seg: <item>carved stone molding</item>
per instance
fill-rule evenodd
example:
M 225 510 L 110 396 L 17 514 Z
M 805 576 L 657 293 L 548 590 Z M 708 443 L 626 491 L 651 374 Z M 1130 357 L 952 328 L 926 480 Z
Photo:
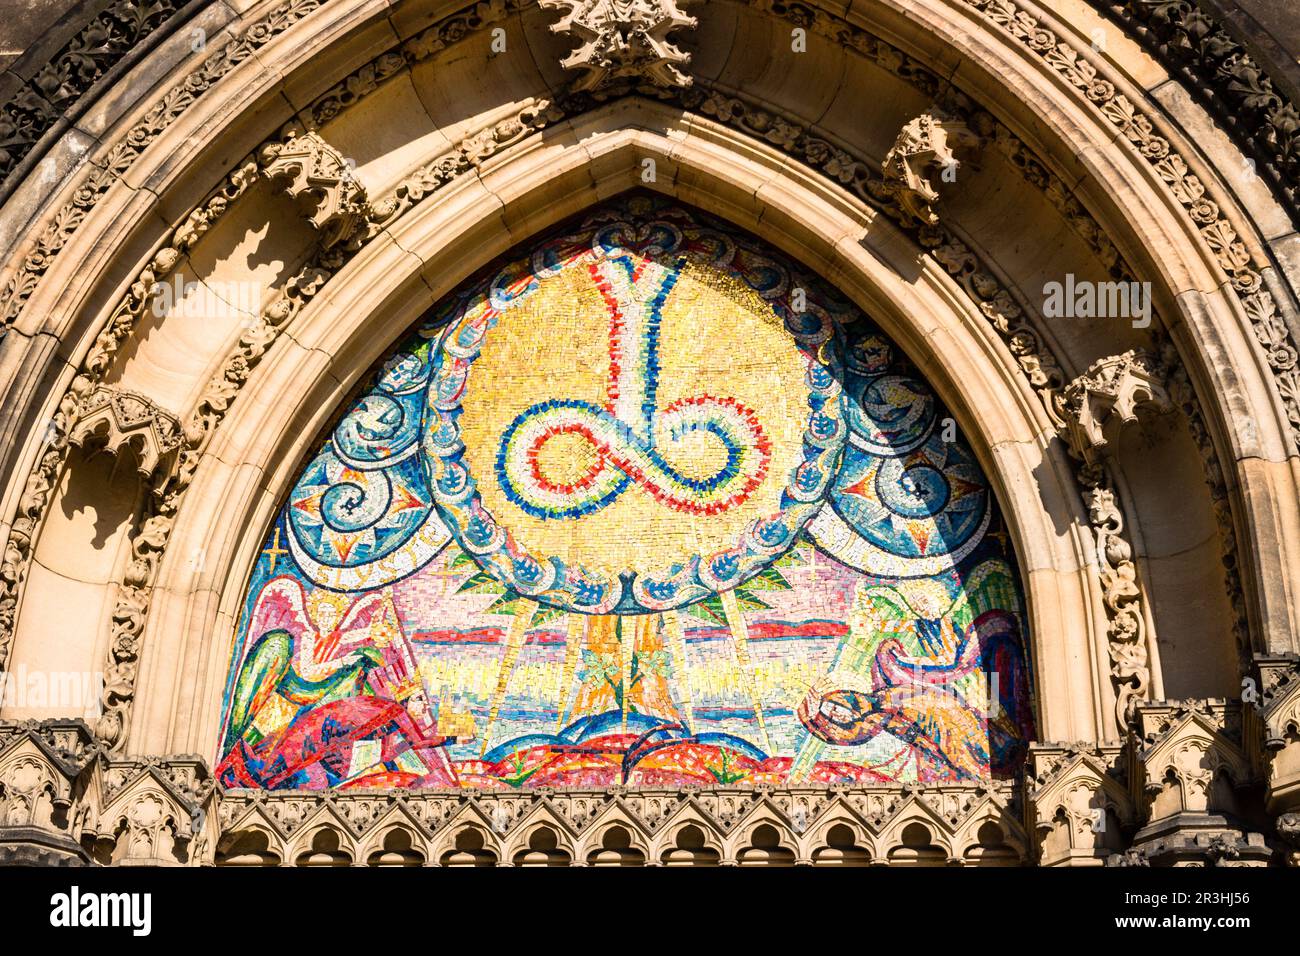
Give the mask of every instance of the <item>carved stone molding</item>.
M 542 9 L 564 11 L 562 18 L 551 27 L 552 32 L 562 35 L 579 44 L 561 64 L 566 69 L 583 71 L 573 85 L 573 92 L 593 91 L 621 80 L 641 80 L 665 88 L 690 86 L 692 79 L 684 70 L 691 56 L 669 41 L 669 34 L 678 29 L 697 27 L 698 21 L 682 12 L 676 0 L 538 0 Z
M 508 792 L 359 791 L 326 793 L 226 791 L 220 805 L 220 837 L 214 860 L 218 865 L 642 865 L 885 865 L 898 862 L 936 866 L 1025 865 L 1028 839 L 1016 819 L 1015 787 L 950 784 L 922 789 L 896 786 L 805 788 L 635 790 L 617 787 L 601 791 L 535 790 Z M 617 828 L 632 852 L 621 859 L 605 851 L 605 834 Z
M 939 199 L 939 182 L 954 182 L 961 163 L 958 154 L 970 154 L 979 148 L 982 141 L 965 123 L 937 108 L 933 108 L 904 125 L 884 159 L 882 169 L 886 187 L 907 216 L 924 225 L 938 224 L 939 217 L 935 207 Z
M 115 356 L 151 304 L 161 283 L 191 247 L 256 179 L 256 163 L 249 157 L 227 176 L 225 181 L 182 221 L 137 277 L 95 340 L 51 420 L 49 434 L 37 462 L 26 481 L 0 566 L 0 669 L 6 665 L 13 638 L 16 614 L 33 548 L 59 474 L 64 465 L 83 402 L 89 401 L 111 366 Z M 98 724 L 107 729 L 122 729 L 117 703 L 126 684 L 134 684 L 134 645 L 117 634 L 120 606 L 114 614 L 115 636 L 111 643 L 109 670 L 113 679 L 105 684 L 106 711 Z M 123 589 L 121 601 L 132 605 L 128 617 L 143 623 L 138 596 L 129 584 Z M 137 574 L 142 554 L 136 552 L 128 569 L 128 579 Z M 133 550 L 151 539 L 137 537 Z
M 72 110 L 98 80 L 126 56 L 139 48 L 185 6 L 184 0 L 118 0 L 92 18 L 73 36 L 0 107 L 0 197 L 8 192 L 8 180 L 46 132 L 52 129 L 60 118 Z
M 93 745 L 85 725 L 70 721 L 0 725 L 0 862 L 61 858 L 74 864 L 219 865 L 567 865 L 704 863 L 741 866 L 752 862 L 965 865 L 1267 865 L 1275 856 L 1262 835 L 1233 823 L 1211 799 L 1196 813 L 1222 761 L 1240 768 L 1243 757 L 1226 743 L 1214 701 L 1197 705 L 1151 705 L 1146 712 L 1148 736 L 1133 744 L 1138 786 L 1129 787 L 1120 745 L 1035 744 L 1024 786 L 1009 782 L 903 786 L 646 790 L 410 791 L 217 791 L 198 757 L 115 759 Z M 1176 827 L 1167 813 L 1130 840 L 1135 821 L 1134 791 L 1146 783 L 1142 803 L 1150 803 L 1150 776 L 1162 772 L 1180 782 Z M 603 836 L 619 828 L 631 854 L 610 857 Z M 1033 835 L 1017 822 L 1023 812 Z
M 367 211 L 365 189 L 355 177 L 352 168 L 339 151 L 324 140 L 318 133 L 291 126 L 280 140 L 263 146 L 259 153 L 262 175 L 296 201 L 303 215 L 319 234 L 322 249 L 328 250 L 353 236 L 365 223 Z
M 99 385 L 87 394 L 78 406 L 76 422 L 67 438 L 71 445 L 87 450 L 101 449 L 118 458 L 129 448 L 133 455 L 136 467 L 141 476 L 148 479 L 167 474 L 174 462 L 183 438 L 179 420 L 144 396 L 109 385 Z
M 1120 431 L 1133 425 L 1146 430 L 1156 417 L 1169 413 L 1173 407 L 1163 384 L 1160 368 L 1143 350 L 1131 350 L 1120 355 L 1108 357 L 1095 362 L 1084 374 L 1071 381 L 1065 390 L 1066 425 L 1065 436 L 1073 454 L 1089 467 L 1114 454 Z
M 1258 787 L 1239 742 L 1240 713 L 1233 704 L 1212 701 L 1144 702 L 1128 743 L 1034 743 L 1023 780 L 860 786 L 569 790 L 546 788 L 495 792 L 441 790 L 221 791 L 198 756 L 116 758 L 78 720 L 0 721 L 0 862 L 76 865 L 490 865 L 932 865 L 1158 866 L 1273 865 L 1300 858 L 1284 854 L 1250 821 L 1249 804 Z M 1300 839 L 1294 813 L 1278 816 L 1273 824 L 1283 841 Z
M 1300 813 L 1288 812 L 1280 815 L 1275 821 L 1275 831 L 1280 839 L 1287 847 L 1286 865 L 1293 867 L 1300 867 Z
M 1150 669 L 1147 648 L 1147 626 L 1132 548 L 1124 533 L 1124 518 L 1105 468 L 1083 467 L 1078 471 L 1091 528 L 1095 538 L 1099 574 L 1107 616 L 1107 647 L 1115 693 L 1115 714 L 1117 725 L 1123 729 L 1132 720 L 1134 705 L 1147 696 L 1150 685 Z
M 1125 32 L 1145 45 L 1166 67 L 1203 101 L 1248 153 L 1294 219 L 1300 218 L 1300 113 L 1260 65 L 1199 0 L 1090 0 L 1091 4 L 1126 28 Z
M 95 862 L 105 865 L 146 865 L 169 866 L 195 865 L 204 859 L 210 848 L 207 821 L 217 797 L 206 764 L 198 757 L 182 756 L 163 759 L 156 758 L 102 761 L 89 788 L 80 838 Z

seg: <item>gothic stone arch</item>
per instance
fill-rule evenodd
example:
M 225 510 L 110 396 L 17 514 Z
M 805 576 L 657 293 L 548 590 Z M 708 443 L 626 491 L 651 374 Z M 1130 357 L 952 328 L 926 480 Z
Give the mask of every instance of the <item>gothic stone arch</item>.
M 1274 241 L 1295 228 L 1268 191 L 1221 173 L 1245 149 L 1188 103 L 1173 118 L 1151 105 L 1165 68 L 1126 35 L 1098 51 L 1081 41 L 1095 21 L 1064 22 L 1034 4 L 956 0 L 917 6 L 881 0 L 843 12 L 831 4 L 710 3 L 692 22 L 655 2 L 643 6 L 673 36 L 634 66 L 591 51 L 567 60 L 569 34 L 547 30 L 558 14 L 515 0 L 465 8 L 424 0 L 381 8 L 350 0 L 250 4 L 194 57 L 164 43 L 114 82 L 131 96 L 106 97 L 49 149 L 51 176 L 17 176 L 0 213 L 16 228 L 6 254 L 0 367 L 5 423 L 0 666 L 24 695 L 4 698 L 0 760 L 5 848 L 67 859 L 199 863 L 227 858 L 246 829 L 269 861 L 391 853 L 433 863 L 448 855 L 457 806 L 438 792 L 408 794 L 410 814 L 375 831 L 370 792 L 249 794 L 215 785 L 222 694 L 245 593 L 272 521 L 316 443 L 374 365 L 431 304 L 504 251 L 635 187 L 688 204 L 755 235 L 827 280 L 900 346 L 950 410 L 1002 505 L 1024 588 L 1038 739 L 1018 780 L 934 784 L 911 796 L 884 784 L 835 790 L 787 786 L 771 795 L 723 785 L 687 797 L 643 788 L 542 797 L 569 858 L 585 858 L 584 825 L 617 803 L 634 833 L 686 815 L 730 861 L 758 813 L 802 862 L 818 855 L 802 837 L 848 815 L 874 859 L 920 859 L 937 845 L 954 862 L 1007 854 L 1041 864 L 1096 864 L 1111 860 L 1281 862 L 1294 800 L 1294 620 L 1297 426 L 1291 281 Z M 1061 315 L 1046 301 L 1049 282 L 1136 283 L 1150 294 L 1138 322 Z M 537 796 L 486 794 L 474 800 L 487 847 L 505 864 L 529 841 Z M 69 706 L 34 693 L 28 677 L 103 673 L 105 685 Z M 1188 754 L 1229 773 L 1244 802 L 1209 781 L 1187 781 Z M 86 132 L 98 141 L 85 162 L 69 158 Z M 1103 839 L 1092 826 L 1098 811 L 1115 824 Z

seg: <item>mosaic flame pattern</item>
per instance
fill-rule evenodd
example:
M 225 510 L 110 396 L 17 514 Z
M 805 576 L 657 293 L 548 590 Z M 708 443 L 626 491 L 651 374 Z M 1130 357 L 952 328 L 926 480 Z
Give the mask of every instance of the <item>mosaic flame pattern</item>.
M 977 461 L 937 398 L 885 336 L 830 288 L 758 241 L 692 210 L 636 195 L 607 205 L 474 276 L 394 352 L 327 437 L 288 497 L 253 573 L 232 655 L 218 774 L 226 786 L 252 788 L 626 786 L 963 780 L 1015 774 L 1033 733 L 1023 598 L 999 511 Z

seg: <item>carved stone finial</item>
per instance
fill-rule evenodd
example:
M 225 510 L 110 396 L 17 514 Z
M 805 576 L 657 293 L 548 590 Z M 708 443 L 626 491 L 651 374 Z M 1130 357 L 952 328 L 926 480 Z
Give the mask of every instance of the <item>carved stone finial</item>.
M 668 41 L 668 35 L 678 28 L 695 28 L 697 20 L 684 14 L 675 0 L 538 0 L 542 9 L 566 11 L 564 17 L 551 27 L 552 32 L 570 37 L 581 44 L 560 64 L 567 69 L 580 69 L 585 72 L 574 84 L 574 92 L 591 91 L 623 78 L 646 79 L 658 87 L 689 87 L 693 79 L 681 69 L 689 64 L 690 56 Z
M 966 124 L 938 109 L 931 109 L 907 123 L 900 132 L 893 146 L 885 156 L 882 170 L 886 192 L 891 195 L 906 215 L 924 225 L 935 225 L 940 220 L 934 207 L 939 198 L 937 182 L 950 180 L 960 166 L 958 153 L 976 151 L 982 141 Z
M 69 434 L 69 442 L 78 448 L 101 448 L 116 457 L 128 446 L 135 454 L 137 469 L 142 476 L 151 478 L 168 472 L 182 441 L 183 433 L 178 419 L 145 396 L 109 385 L 99 385 L 85 396 L 79 405 L 77 419 Z
M 1087 465 L 1096 465 L 1104 457 L 1113 453 L 1119 433 L 1127 426 L 1137 422 L 1143 428 L 1154 417 L 1169 413 L 1173 407 L 1156 363 L 1141 349 L 1098 360 L 1086 372 L 1067 385 L 1065 391 L 1066 426 L 1065 437 L 1073 454 Z
M 262 174 L 298 202 L 303 214 L 320 234 L 322 248 L 327 250 L 352 236 L 366 219 L 366 191 L 353 174 L 351 166 L 338 150 L 313 131 L 297 131 L 291 130 L 282 141 L 268 144 L 262 148 L 260 156 Z

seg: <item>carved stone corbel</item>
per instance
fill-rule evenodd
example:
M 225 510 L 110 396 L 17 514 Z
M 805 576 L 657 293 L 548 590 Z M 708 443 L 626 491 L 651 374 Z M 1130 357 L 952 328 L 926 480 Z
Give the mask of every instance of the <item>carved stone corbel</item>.
M 259 155 L 261 174 L 296 201 L 303 215 L 320 235 L 321 248 L 326 251 L 349 239 L 364 226 L 367 216 L 367 198 L 365 189 L 354 176 L 352 166 L 340 152 L 314 131 L 306 131 L 290 126 L 280 141 L 263 145 Z
M 1174 409 L 1156 362 L 1144 350 L 1137 349 L 1098 360 L 1082 375 L 1070 382 L 1064 390 L 1065 438 L 1074 456 L 1089 466 L 1094 466 L 1114 453 L 1121 432 L 1132 424 L 1146 430 L 1157 417 L 1170 413 Z
M 684 88 L 691 85 L 693 79 L 683 71 L 691 57 L 668 40 L 669 34 L 680 28 L 694 28 L 698 21 L 682 12 L 676 0 L 538 0 L 542 9 L 564 11 L 563 17 L 550 27 L 553 33 L 563 35 L 580 44 L 561 64 L 564 68 L 584 71 L 573 85 L 573 92 L 593 91 L 622 79 L 643 80 L 661 88 Z
M 940 197 L 939 182 L 953 182 L 962 161 L 960 155 L 970 156 L 981 148 L 983 140 L 963 122 L 937 108 L 933 108 L 905 124 L 884 159 L 882 166 L 885 192 L 896 202 L 905 217 L 925 225 L 935 225 L 940 221 L 936 206 Z
M 119 459 L 127 448 L 133 453 L 137 470 L 145 480 L 167 477 L 173 466 L 184 435 L 178 418 L 142 395 L 110 385 L 100 384 L 89 392 L 79 403 L 75 422 L 68 436 L 69 443 L 84 450 L 101 449 Z
M 1276 854 L 1263 833 L 1252 830 L 1250 789 L 1255 780 L 1249 757 L 1241 746 L 1242 718 L 1240 706 L 1224 700 L 1149 701 L 1137 703 L 1129 748 L 1133 794 L 1145 823 L 1133 838 L 1133 847 L 1154 865 L 1206 866 L 1211 865 L 1267 866 Z
M 1132 828 L 1135 807 L 1125 784 L 1121 745 L 1067 744 L 1042 743 L 1031 745 L 1026 807 L 1039 864 L 1043 866 L 1101 866 L 1126 846 L 1124 831 Z

